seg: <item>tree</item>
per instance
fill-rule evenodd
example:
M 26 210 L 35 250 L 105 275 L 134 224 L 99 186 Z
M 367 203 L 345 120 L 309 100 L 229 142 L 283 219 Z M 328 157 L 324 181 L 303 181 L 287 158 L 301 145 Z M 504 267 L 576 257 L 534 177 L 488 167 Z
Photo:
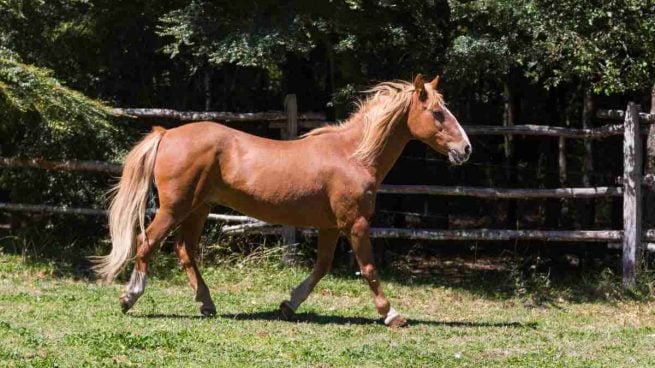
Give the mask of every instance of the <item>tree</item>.
M 0 47 L 0 156 L 23 156 L 32 158 L 116 161 L 126 147 L 127 141 L 124 137 L 134 131 L 111 120 L 109 108 L 102 104 L 66 87 L 53 77 L 51 71 L 23 63 L 16 54 Z M 106 178 L 88 181 L 66 174 L 45 174 L 41 171 L 23 170 L 3 170 L 0 176 L 0 186 L 9 190 L 12 199 L 17 200 L 78 204 L 101 201 L 107 186 Z
M 170 12 L 161 18 L 160 34 L 170 41 L 163 50 L 174 58 L 185 58 L 191 73 L 209 66 L 221 70 L 233 65 L 263 69 L 268 79 L 267 89 L 280 90 L 282 81 L 292 85 L 297 69 L 284 73 L 285 64 L 297 59 L 313 66 L 312 71 L 317 80 L 309 81 L 330 91 L 338 102 L 350 98 L 354 92 L 372 79 L 407 78 L 418 72 L 434 72 L 445 47 L 445 29 L 447 15 L 445 3 L 414 0 L 388 2 L 350 1 L 287 1 L 282 3 L 271 1 L 214 2 L 195 0 L 184 7 Z

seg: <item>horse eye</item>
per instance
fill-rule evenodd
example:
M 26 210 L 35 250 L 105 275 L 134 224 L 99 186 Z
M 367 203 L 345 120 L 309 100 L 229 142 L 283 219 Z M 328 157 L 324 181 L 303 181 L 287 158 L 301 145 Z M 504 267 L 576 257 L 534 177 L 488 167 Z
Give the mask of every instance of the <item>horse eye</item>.
M 435 119 L 439 121 L 441 123 L 443 123 L 445 119 L 444 115 L 442 111 L 433 111 L 432 113 Z

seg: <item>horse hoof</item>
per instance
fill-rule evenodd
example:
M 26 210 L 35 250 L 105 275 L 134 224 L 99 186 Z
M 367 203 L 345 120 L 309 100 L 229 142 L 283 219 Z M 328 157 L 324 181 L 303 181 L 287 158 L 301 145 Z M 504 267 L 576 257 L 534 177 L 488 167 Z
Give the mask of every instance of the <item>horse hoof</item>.
M 122 295 L 119 299 L 121 307 L 122 313 L 124 314 L 128 312 L 131 308 L 132 307 L 132 303 L 130 303 L 129 297 L 125 295 Z
M 200 310 L 201 314 L 205 317 L 211 317 L 215 316 L 217 312 L 215 307 L 214 306 L 210 306 L 204 307 L 203 305 Z
M 387 325 L 388 327 L 393 328 L 398 328 L 407 327 L 408 323 L 407 319 L 400 315 L 398 315 L 390 321 Z
M 292 320 L 295 314 L 294 310 L 291 306 L 290 302 L 285 300 L 281 303 L 279 307 L 281 316 L 282 319 L 288 321 Z

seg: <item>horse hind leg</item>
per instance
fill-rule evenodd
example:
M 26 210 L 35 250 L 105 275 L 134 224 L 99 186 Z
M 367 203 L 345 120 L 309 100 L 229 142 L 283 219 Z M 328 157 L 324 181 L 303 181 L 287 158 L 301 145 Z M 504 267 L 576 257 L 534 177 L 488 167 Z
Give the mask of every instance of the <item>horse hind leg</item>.
M 164 211 L 159 211 L 151 223 L 147 228 L 145 239 L 141 233 L 137 240 L 137 251 L 134 268 L 130 279 L 126 285 L 123 293 L 119 298 L 123 313 L 125 313 L 132 308 L 139 298 L 143 295 L 146 285 L 146 277 L 148 269 L 148 261 L 151 254 L 165 238 L 176 222 L 176 218 Z
M 214 316 L 216 313 L 216 308 L 212 300 L 209 289 L 202 277 L 196 264 L 195 255 L 200 238 L 205 222 L 210 210 L 208 205 L 196 210 L 186 219 L 182 223 L 177 237 L 175 250 L 180 262 L 181 267 L 185 270 L 188 276 L 190 285 L 193 289 L 195 293 L 195 301 L 202 303 L 200 310 L 201 314 L 205 316 Z
M 328 272 L 332 264 L 337 241 L 339 234 L 339 229 L 324 229 L 319 231 L 318 250 L 317 260 L 311 273 L 308 277 L 291 292 L 291 301 L 284 300 L 280 305 L 280 312 L 283 319 L 290 320 L 301 303 L 305 301 L 316 285 Z

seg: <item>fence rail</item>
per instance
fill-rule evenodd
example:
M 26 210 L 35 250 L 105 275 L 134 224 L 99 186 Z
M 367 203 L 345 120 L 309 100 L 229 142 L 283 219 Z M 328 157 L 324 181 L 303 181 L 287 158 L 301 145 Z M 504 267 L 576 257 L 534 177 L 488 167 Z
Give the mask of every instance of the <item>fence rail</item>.
M 484 241 L 535 240 L 545 241 L 608 242 L 622 240 L 624 235 L 623 230 L 572 230 L 568 231 L 548 230 L 514 230 L 492 229 L 456 229 L 446 230 L 424 229 L 371 228 L 371 237 L 376 238 L 424 240 L 456 240 L 463 241 L 467 240 Z M 279 227 L 245 216 L 218 214 L 209 214 L 208 221 L 239 223 L 235 225 L 226 225 L 221 229 L 228 234 L 248 233 L 254 230 L 260 233 L 267 234 L 281 234 L 283 229 Z M 75 207 L 5 203 L 0 202 L 0 210 L 13 212 L 52 213 L 71 215 L 107 216 L 107 211 L 103 209 L 79 208 Z M 642 241 L 655 242 L 655 229 L 651 229 L 644 232 Z M 317 236 L 317 231 L 313 229 L 299 229 L 300 233 L 306 236 Z
M 286 121 L 288 116 L 286 112 L 282 111 L 277 111 L 257 112 L 253 113 L 247 112 L 242 113 L 228 112 L 192 111 L 180 111 L 172 109 L 146 108 L 115 108 L 111 110 L 115 116 L 124 117 L 129 117 L 145 119 L 158 119 L 175 120 L 181 122 L 204 121 L 237 122 Z M 325 114 L 314 112 L 306 112 L 298 115 L 298 120 L 326 120 Z
M 582 198 L 619 197 L 623 195 L 623 187 L 564 188 L 544 189 L 522 189 L 464 186 L 414 185 L 382 185 L 377 192 L 381 194 L 417 194 L 447 196 L 462 196 L 492 199 L 536 199 L 559 198 Z M 116 163 L 97 161 L 80 161 L 74 160 L 56 161 L 15 157 L 11 158 L 0 157 L 0 167 L 28 167 L 49 170 L 76 171 L 83 171 L 113 174 L 121 174 L 122 165 Z
M 644 182 L 641 169 L 642 164 L 641 135 L 647 131 L 640 128 L 640 122 L 648 123 L 655 122 L 655 115 L 639 113 L 635 104 L 629 103 L 626 111 L 614 110 L 599 110 L 598 117 L 605 119 L 623 119 L 623 124 L 609 124 L 598 127 L 581 129 L 537 125 L 491 126 L 465 126 L 469 135 L 536 136 L 560 137 L 560 142 L 565 139 L 596 139 L 620 135 L 624 136 L 624 170 L 622 187 L 597 187 L 542 189 L 487 188 L 460 186 L 453 187 L 428 185 L 383 185 L 378 192 L 382 194 L 414 194 L 460 196 L 495 199 L 591 198 L 606 197 L 623 197 L 624 230 L 581 230 L 563 231 L 490 229 L 452 230 L 373 228 L 371 237 L 434 240 L 537 240 L 548 241 L 623 242 L 624 286 L 629 287 L 635 286 L 638 252 L 642 247 L 642 241 L 655 241 L 655 229 L 641 231 L 641 188 Z M 282 128 L 284 139 L 295 139 L 299 127 L 313 127 L 327 123 L 323 114 L 315 113 L 298 114 L 295 96 L 289 95 L 285 101 L 285 112 L 238 113 L 222 112 L 188 112 L 166 109 L 114 109 L 114 115 L 152 119 L 156 118 L 186 122 L 200 120 L 217 120 L 227 122 L 240 122 L 263 121 L 276 128 Z M 28 167 L 54 170 L 99 172 L 117 174 L 121 172 L 121 164 L 93 161 L 53 161 L 35 158 L 0 158 L 0 167 Z M 243 233 L 255 230 L 263 233 L 283 235 L 286 244 L 294 245 L 296 229 L 288 227 L 276 227 L 246 216 L 211 214 L 209 220 L 239 223 L 234 225 L 225 225 L 224 230 L 229 233 Z M 0 203 L 0 210 L 11 211 L 46 212 L 83 215 L 106 215 L 105 210 L 43 205 L 30 205 L 10 203 Z M 317 233 L 310 229 L 299 229 L 300 234 L 311 235 Z M 655 152 L 647 152 L 650 158 Z M 560 149 L 566 146 L 560 143 Z
M 420 194 L 450 196 L 464 196 L 480 198 L 497 199 L 535 199 L 558 198 L 593 198 L 614 196 L 619 197 L 623 195 L 623 188 L 619 187 L 566 188 L 546 189 L 524 189 L 502 188 L 494 188 L 459 186 L 416 185 L 415 185 L 382 185 L 378 192 L 382 194 Z
M 83 208 L 63 206 L 46 205 L 40 204 L 24 204 L 0 202 L 0 210 L 4 210 L 10 212 L 21 212 L 44 213 L 53 213 L 71 215 L 73 215 L 107 216 L 107 210 L 103 209 Z M 266 223 L 250 217 L 239 215 L 217 214 L 212 213 L 208 215 L 208 220 L 213 221 L 247 223 L 260 225 L 267 225 Z M 147 212 L 152 213 L 152 211 Z
M 120 174 L 122 169 L 122 165 L 114 163 L 99 161 L 86 161 L 76 160 L 54 161 L 35 158 L 11 157 L 0 157 L 0 167 L 29 167 L 49 170 L 72 171 L 81 171 L 105 173 Z
M 583 129 L 558 127 L 551 126 L 524 124 L 526 125 L 502 126 L 474 125 L 466 126 L 466 132 L 470 135 L 502 135 L 545 136 L 571 138 L 583 138 L 596 139 L 623 134 L 623 124 L 613 124 L 605 125 L 600 127 Z
M 626 112 L 625 110 L 602 109 L 598 110 L 596 115 L 598 119 L 615 120 L 625 120 Z M 639 112 L 638 115 L 641 123 L 655 123 L 655 114 L 649 113 Z

